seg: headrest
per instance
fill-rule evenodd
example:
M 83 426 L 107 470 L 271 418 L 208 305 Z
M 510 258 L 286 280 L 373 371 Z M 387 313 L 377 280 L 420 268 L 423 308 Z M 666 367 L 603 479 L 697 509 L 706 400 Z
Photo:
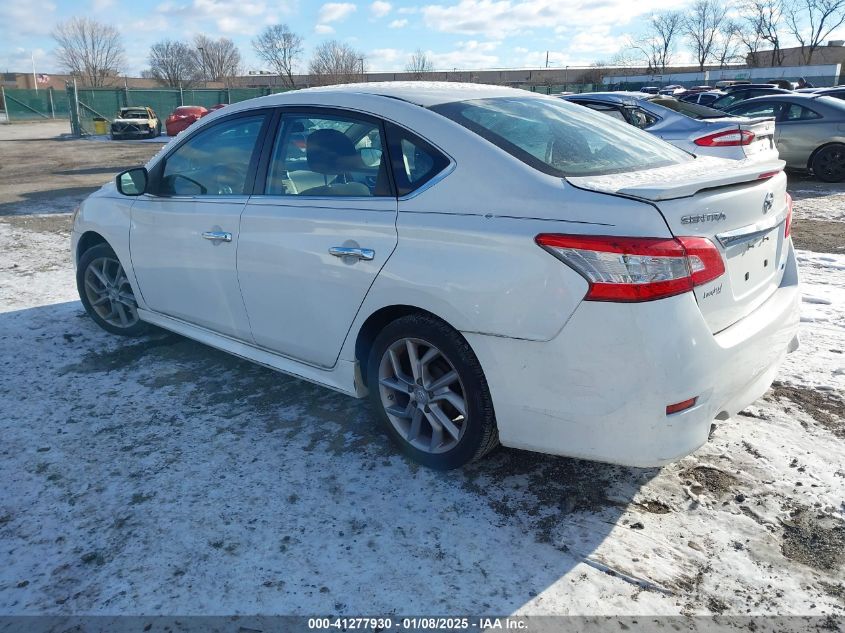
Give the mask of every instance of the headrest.
M 339 131 L 331 129 L 322 129 L 310 133 L 306 139 L 306 156 L 309 170 L 323 174 L 336 174 L 363 169 L 363 164 L 352 142 L 346 135 Z

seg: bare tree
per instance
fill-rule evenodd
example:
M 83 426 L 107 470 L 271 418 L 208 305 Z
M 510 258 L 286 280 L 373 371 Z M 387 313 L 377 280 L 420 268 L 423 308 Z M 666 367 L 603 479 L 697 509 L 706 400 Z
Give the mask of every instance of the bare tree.
M 751 27 L 751 25 L 747 24 L 741 24 L 738 33 L 738 37 L 742 48 L 745 52 L 745 62 L 751 67 L 756 67 L 760 66 L 759 53 L 761 47 L 763 43 L 763 39 L 759 31 Z
M 433 71 L 433 64 L 431 60 L 423 50 L 418 48 L 411 56 L 406 66 L 406 72 L 411 73 L 414 80 L 419 80 L 423 79 L 424 75 Z
M 226 38 L 212 39 L 204 35 L 197 35 L 194 39 L 194 50 L 193 54 L 195 62 L 200 71 L 200 75 L 204 81 L 222 82 L 227 86 L 231 86 L 236 78 L 241 72 L 241 56 L 239 50 L 232 40 Z
M 770 61 L 770 66 L 779 66 L 783 64 L 784 56 L 781 47 L 783 12 L 784 14 L 783 0 L 746 0 L 744 4 L 739 8 L 744 20 L 752 32 L 762 40 L 772 46 Z M 760 65 L 759 54 L 755 53 L 755 65 Z
M 716 0 L 696 0 L 685 15 L 683 22 L 683 30 L 690 43 L 690 47 L 695 55 L 700 71 L 704 71 L 704 65 L 713 56 L 715 43 L 725 15 L 725 8 Z
M 269 25 L 252 41 L 252 45 L 257 55 L 267 63 L 284 82 L 287 87 L 294 88 L 293 70 L 297 65 L 301 57 L 303 49 L 303 38 L 289 29 L 286 24 Z
M 682 30 L 683 16 L 679 11 L 666 11 L 652 15 L 648 23 L 648 27 L 643 37 L 629 44 L 630 48 L 640 52 L 644 57 L 651 72 L 663 72 L 671 60 L 677 39 Z
M 75 17 L 57 25 L 51 34 L 58 46 L 55 52 L 59 65 L 70 74 L 81 78 L 85 85 L 93 87 L 101 87 L 113 82 L 125 64 L 125 51 L 119 31 L 111 25 L 100 23 L 87 17 Z
M 182 42 L 173 40 L 162 40 L 151 46 L 148 56 L 149 69 L 148 75 L 164 86 L 173 87 L 189 87 L 200 74 L 194 50 L 188 45 Z
M 318 45 L 309 64 L 309 73 L 313 76 L 315 83 L 324 85 L 355 82 L 360 80 L 364 72 L 364 56 L 347 44 L 336 40 L 331 40 Z
M 742 26 L 737 22 L 730 19 L 724 19 L 721 24 L 715 41 L 713 45 L 713 59 L 718 62 L 720 68 L 724 68 L 730 63 L 741 59 L 740 50 L 743 43 L 741 36 Z
M 785 17 L 787 25 L 789 31 L 800 44 L 805 63 L 810 65 L 814 53 L 830 34 L 845 22 L 845 0 L 787 0 L 785 8 Z

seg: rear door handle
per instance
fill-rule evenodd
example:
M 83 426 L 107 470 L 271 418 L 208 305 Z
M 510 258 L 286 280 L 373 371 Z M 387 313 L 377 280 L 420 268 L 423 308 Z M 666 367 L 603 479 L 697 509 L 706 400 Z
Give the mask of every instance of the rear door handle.
M 370 261 L 374 259 L 375 255 L 375 250 L 367 248 L 345 247 L 329 247 L 329 253 L 334 256 L 342 258 L 345 257 L 353 257 L 361 260 Z
M 220 231 L 207 231 L 202 233 L 202 237 L 208 240 L 215 241 L 232 242 L 232 233 L 228 232 Z

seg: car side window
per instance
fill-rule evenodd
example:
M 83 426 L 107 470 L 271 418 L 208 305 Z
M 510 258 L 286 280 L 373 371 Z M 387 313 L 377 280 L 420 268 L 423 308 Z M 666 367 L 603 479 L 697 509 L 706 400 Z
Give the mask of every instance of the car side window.
M 736 106 L 730 110 L 730 114 L 752 117 L 766 117 L 777 116 L 780 109 L 780 104 L 773 102 L 756 102 L 754 103 L 749 103 Z
M 359 197 L 392 196 L 386 158 L 383 151 L 381 124 L 352 116 L 315 113 L 314 115 L 302 114 L 284 114 L 273 148 L 265 188 L 265 195 L 306 196 Z
M 580 103 L 594 110 L 623 121 L 623 122 L 627 122 L 621 111 L 617 108 L 611 105 L 592 103 Z
M 784 120 L 787 121 L 810 120 L 822 118 L 821 115 L 810 109 L 797 104 L 790 104 L 784 115 Z
M 640 108 L 629 108 L 629 115 L 631 124 L 641 129 L 645 129 L 657 122 L 658 118 L 651 114 Z
M 423 140 L 409 132 L 392 124 L 388 124 L 387 131 L 394 178 L 398 195 L 403 196 L 409 194 L 428 182 L 447 167 L 450 162 L 449 158 Z
M 160 193 L 164 195 L 241 195 L 248 194 L 246 181 L 255 149 L 266 115 L 259 115 L 239 117 L 222 122 L 200 132 L 192 137 L 167 156 L 161 180 Z

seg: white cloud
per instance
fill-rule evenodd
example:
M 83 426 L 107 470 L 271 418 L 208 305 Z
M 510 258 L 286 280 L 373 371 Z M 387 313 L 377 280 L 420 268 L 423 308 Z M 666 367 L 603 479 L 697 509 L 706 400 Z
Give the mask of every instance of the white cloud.
M 333 34 L 335 31 L 335 29 L 329 25 L 323 24 L 317 24 L 314 29 L 315 33 L 320 34 Z
M 408 19 L 396 19 L 390 22 L 388 26 L 392 29 L 396 29 L 405 27 L 408 23 Z
M 426 51 L 426 54 L 432 62 L 435 69 L 448 70 L 455 68 L 459 70 L 464 69 L 485 68 L 494 67 L 499 64 L 499 57 L 490 53 L 498 46 L 500 42 L 480 42 L 472 40 L 465 42 L 459 42 L 457 50 L 442 52 Z
M 3 34 L 3 44 L 8 44 L 7 37 L 12 38 L 13 36 L 44 35 L 50 33 L 54 25 L 54 20 L 46 18 L 55 12 L 56 6 L 53 2 L 41 0 L 25 1 L 19 1 L 5 2 L 2 12 Z
M 370 6 L 370 10 L 373 16 L 377 18 L 383 17 L 391 11 L 392 7 L 391 3 L 383 0 L 375 0 Z
M 441 32 L 458 33 L 482 36 L 488 38 L 497 38 L 528 33 L 541 28 L 545 30 L 557 25 L 586 26 L 601 24 L 612 26 L 626 24 L 636 17 L 666 8 L 676 8 L 678 3 L 674 0 L 645 0 L 632 4 L 626 0 L 606 0 L 586 4 L 581 0 L 461 0 L 452 4 L 433 4 L 421 7 L 426 26 Z
M 322 5 L 318 15 L 318 23 L 323 24 L 343 20 L 358 9 L 353 3 L 337 3 L 331 2 Z

